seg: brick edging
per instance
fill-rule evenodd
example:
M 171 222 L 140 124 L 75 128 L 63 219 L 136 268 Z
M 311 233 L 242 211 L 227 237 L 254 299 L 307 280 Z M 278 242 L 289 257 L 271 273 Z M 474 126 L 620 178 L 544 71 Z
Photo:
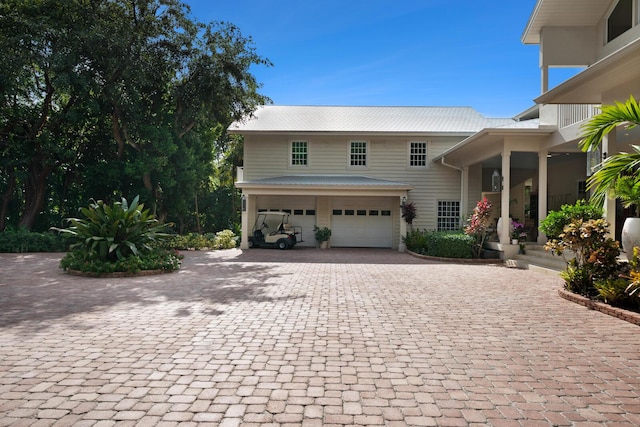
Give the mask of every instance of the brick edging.
M 640 313 L 638 313 L 609 305 L 598 301 L 592 300 L 583 296 L 568 291 L 564 289 L 559 289 L 558 294 L 565 299 L 571 301 L 589 308 L 620 319 L 636 325 L 640 326 Z
M 165 270 L 161 269 L 151 270 L 142 270 L 134 273 L 126 272 L 97 273 L 89 272 L 85 272 L 77 270 L 69 269 L 65 271 L 70 275 L 78 276 L 82 277 L 99 278 L 115 278 L 134 277 L 138 277 L 156 275 L 162 274 L 171 273 L 176 270 Z
M 502 264 L 505 262 L 500 259 L 476 259 L 454 258 L 436 257 L 432 256 L 422 255 L 411 251 L 407 249 L 406 252 L 413 257 L 420 259 L 435 261 L 445 262 L 450 263 L 473 264 Z

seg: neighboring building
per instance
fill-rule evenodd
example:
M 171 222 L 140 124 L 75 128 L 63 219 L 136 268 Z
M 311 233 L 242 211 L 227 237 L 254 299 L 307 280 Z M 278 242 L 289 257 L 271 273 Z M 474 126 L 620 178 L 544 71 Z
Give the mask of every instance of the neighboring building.
M 530 240 L 544 241 L 544 236 L 536 232 L 536 227 L 549 211 L 587 196 L 585 182 L 592 170 L 606 155 L 627 150 L 628 144 L 640 144 L 640 130 L 612 132 L 599 153 L 582 153 L 578 147 L 581 124 L 598 112 L 599 105 L 626 100 L 631 94 L 640 99 L 640 0 L 538 0 L 522 37 L 523 43 L 540 45 L 541 95 L 535 100 L 536 106 L 513 119 L 486 119 L 471 108 L 403 107 L 262 107 L 256 113 L 256 117 L 234 127 L 229 131 L 245 135 L 244 175 L 236 182 L 246 200 L 246 210 L 243 214 L 243 248 L 257 211 L 261 209 L 284 209 L 292 211 L 292 221 L 305 228 L 304 240 L 313 246 L 313 225 L 328 226 L 333 229 L 332 246 L 402 247 L 400 238 L 407 231 L 399 209 L 404 197 L 416 204 L 418 217 L 413 227 L 441 230 L 457 226 L 483 196 L 495 202 L 495 218 L 511 216 L 527 224 Z M 554 67 L 586 67 L 583 71 L 553 88 L 548 87 L 549 69 Z M 606 205 L 608 219 L 619 233 L 625 213 L 613 200 Z M 508 221 L 502 221 L 501 244 L 508 244 Z

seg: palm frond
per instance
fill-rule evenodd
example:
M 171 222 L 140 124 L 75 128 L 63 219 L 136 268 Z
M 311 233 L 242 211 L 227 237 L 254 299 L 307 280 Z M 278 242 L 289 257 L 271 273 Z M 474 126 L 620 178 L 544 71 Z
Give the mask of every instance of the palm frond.
M 601 113 L 593 117 L 582 126 L 583 138 L 579 144 L 580 148 L 585 152 L 597 149 L 606 135 L 619 126 L 624 126 L 627 130 L 640 125 L 640 106 L 633 96 L 630 96 L 625 103 L 617 102 L 613 105 L 603 105 L 601 108 Z

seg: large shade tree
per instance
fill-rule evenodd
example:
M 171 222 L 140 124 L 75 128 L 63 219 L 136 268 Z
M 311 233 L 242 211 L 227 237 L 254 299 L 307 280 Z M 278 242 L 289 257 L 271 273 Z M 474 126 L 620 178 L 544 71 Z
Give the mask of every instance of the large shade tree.
M 257 54 L 250 38 L 244 38 L 236 27 L 227 23 L 201 23 L 191 18 L 189 7 L 175 0 L 69 0 L 4 0 L 0 5 L 0 228 L 8 221 L 29 228 L 33 228 L 42 212 L 58 212 L 62 217 L 90 198 L 110 200 L 138 195 L 162 218 L 183 218 L 191 212 L 198 193 L 211 180 L 218 139 L 229 124 L 244 117 L 269 100 L 258 92 L 260 86 L 251 73 L 251 66 L 271 64 Z

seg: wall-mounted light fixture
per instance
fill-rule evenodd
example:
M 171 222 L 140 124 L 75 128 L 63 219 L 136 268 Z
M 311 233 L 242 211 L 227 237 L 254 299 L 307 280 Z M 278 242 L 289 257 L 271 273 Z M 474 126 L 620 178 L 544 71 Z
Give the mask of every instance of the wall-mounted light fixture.
M 405 206 L 407 201 L 407 197 L 405 196 L 403 196 L 401 200 L 401 206 L 399 207 L 404 208 Z
M 246 212 L 247 208 L 247 204 L 246 197 L 244 194 L 242 194 L 241 199 L 241 208 L 242 212 Z
M 491 183 L 492 192 L 500 192 L 502 189 L 502 178 L 499 171 L 496 169 L 492 172 Z

